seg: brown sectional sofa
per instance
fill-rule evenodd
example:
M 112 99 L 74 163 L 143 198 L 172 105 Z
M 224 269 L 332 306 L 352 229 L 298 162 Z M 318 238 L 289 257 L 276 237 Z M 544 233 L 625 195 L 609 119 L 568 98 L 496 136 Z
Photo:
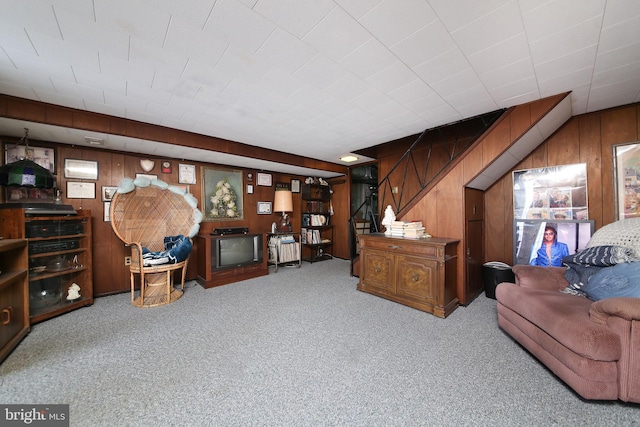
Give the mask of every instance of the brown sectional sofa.
M 585 297 L 561 293 L 568 283 L 564 276 L 565 268 L 518 265 L 513 267 L 516 283 L 502 283 L 497 286 L 496 293 L 499 326 L 545 365 L 584 399 L 617 400 L 640 403 L 640 298 L 621 297 L 605 299 L 595 302 Z

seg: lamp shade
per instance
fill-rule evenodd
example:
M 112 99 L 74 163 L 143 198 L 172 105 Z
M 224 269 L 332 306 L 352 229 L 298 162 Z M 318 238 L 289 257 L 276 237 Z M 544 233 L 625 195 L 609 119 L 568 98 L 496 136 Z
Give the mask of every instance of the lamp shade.
M 55 184 L 55 179 L 49 170 L 44 168 L 32 161 L 27 159 L 23 159 L 10 163 L 4 165 L 0 167 L 0 186 L 19 186 L 43 188 L 54 188 Z
M 276 212 L 292 212 L 293 210 L 292 192 L 287 190 L 277 190 L 275 192 L 274 205 L 273 210 Z

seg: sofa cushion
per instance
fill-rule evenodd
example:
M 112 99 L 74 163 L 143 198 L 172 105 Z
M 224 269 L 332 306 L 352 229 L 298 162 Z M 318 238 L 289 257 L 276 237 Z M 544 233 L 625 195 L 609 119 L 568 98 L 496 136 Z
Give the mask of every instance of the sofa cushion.
M 496 290 L 496 299 L 503 305 L 516 313 L 572 351 L 588 359 L 604 361 L 612 361 L 619 360 L 621 353 L 620 342 L 618 336 L 603 325 L 590 321 L 589 311 L 592 301 L 588 299 L 555 291 L 522 287 L 508 283 L 501 283 Z M 531 338 L 535 340 L 535 334 L 530 334 Z

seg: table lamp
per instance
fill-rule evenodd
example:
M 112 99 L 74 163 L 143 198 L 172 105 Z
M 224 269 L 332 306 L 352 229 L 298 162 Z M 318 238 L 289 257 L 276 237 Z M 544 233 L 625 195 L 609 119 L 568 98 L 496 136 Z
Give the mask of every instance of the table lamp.
M 289 219 L 287 212 L 292 212 L 293 210 L 292 192 L 288 190 L 275 190 L 274 207 L 274 212 L 282 212 L 282 216 L 279 221 L 278 226 L 278 232 L 287 232 L 291 231 L 291 227 Z

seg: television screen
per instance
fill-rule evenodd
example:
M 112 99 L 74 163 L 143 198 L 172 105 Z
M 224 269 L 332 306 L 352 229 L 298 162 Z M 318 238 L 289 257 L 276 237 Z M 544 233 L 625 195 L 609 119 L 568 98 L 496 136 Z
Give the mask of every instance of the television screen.
M 545 232 L 549 236 L 555 231 L 557 237 L 557 241 L 567 246 L 569 256 L 585 248 L 594 231 L 594 221 L 590 220 L 572 220 L 556 221 L 525 219 L 515 219 L 513 236 L 514 240 L 514 264 L 534 264 L 545 265 L 545 261 L 538 261 L 539 256 L 545 257 L 545 253 L 539 255 L 539 249 L 541 249 L 545 238 Z M 560 266 L 562 264 L 556 259 L 552 265 Z M 549 225 L 554 230 L 548 230 Z
M 258 256 L 259 258 L 258 252 L 260 247 L 259 236 L 235 236 L 233 237 L 217 239 L 218 243 L 218 263 L 216 267 L 237 266 L 259 261 Z

